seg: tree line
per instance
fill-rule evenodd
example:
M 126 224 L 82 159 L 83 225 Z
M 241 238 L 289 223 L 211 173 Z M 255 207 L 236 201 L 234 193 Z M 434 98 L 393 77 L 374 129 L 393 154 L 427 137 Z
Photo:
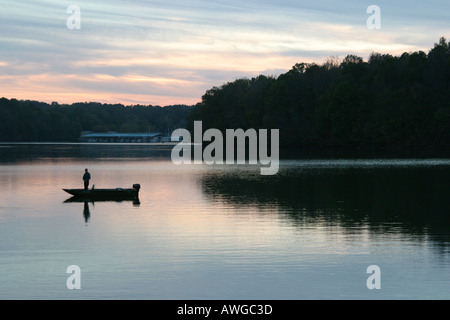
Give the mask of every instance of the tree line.
M 185 126 L 186 117 L 192 107 L 184 105 L 178 105 L 162 107 L 147 105 L 125 106 L 121 104 L 105 104 L 92 102 L 76 103 L 68 105 L 55 102 L 50 104 L 36 101 L 24 101 L 2 98 L 0 102 L 0 115 L 1 119 L 0 132 L 0 141 L 8 142 L 61 141 L 72 142 L 77 141 L 82 131 L 106 132 L 110 131 L 123 132 L 156 132 L 169 133 L 178 128 Z
M 246 78 L 236 80 L 208 90 L 202 97 L 202 102 L 195 106 L 188 116 L 187 127 L 191 129 L 195 120 L 203 120 L 203 129 L 216 128 L 223 130 L 230 128 L 280 129 L 280 145 L 290 147 L 415 147 L 419 146 L 449 147 L 450 141 L 450 44 L 445 38 L 441 38 L 428 53 L 421 51 L 394 56 L 388 54 L 372 53 L 367 62 L 355 55 L 348 55 L 341 62 L 336 58 L 331 58 L 321 65 L 314 63 L 297 63 L 287 72 L 275 78 L 263 75 L 250 79 Z
M 162 107 L 147 105 L 126 106 L 119 104 L 104 104 L 92 102 L 65 104 L 0 99 L 0 141 L 77 141 L 82 131 L 105 132 L 109 131 L 126 132 L 169 132 L 178 128 L 192 129 L 194 120 L 203 121 L 203 131 L 209 128 L 226 129 L 280 129 L 280 146 L 293 147 L 375 147 L 416 146 L 449 147 L 450 139 L 450 43 L 443 37 L 427 53 L 420 51 L 394 56 L 388 54 L 372 53 L 368 61 L 354 55 L 348 55 L 342 60 L 331 58 L 321 65 L 314 63 L 297 63 L 287 72 L 277 77 L 261 75 L 252 79 L 244 78 L 207 90 L 200 103 L 194 106 L 179 105 Z

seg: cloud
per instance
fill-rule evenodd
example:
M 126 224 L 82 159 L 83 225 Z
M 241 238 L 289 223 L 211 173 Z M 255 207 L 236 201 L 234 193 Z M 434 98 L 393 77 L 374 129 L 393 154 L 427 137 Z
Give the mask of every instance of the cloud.
M 241 77 L 250 77 L 269 72 L 274 75 L 284 72 L 297 62 L 321 62 L 332 56 L 343 57 L 348 54 L 357 54 L 366 58 L 373 52 L 400 54 L 405 51 L 427 50 L 441 37 L 449 33 L 447 13 L 450 6 L 447 1 L 441 0 L 425 3 L 418 1 L 376 1 L 382 11 L 382 30 L 369 30 L 366 26 L 366 7 L 373 3 L 351 0 L 346 1 L 256 0 L 188 0 L 184 1 L 156 0 L 121 0 L 75 1 L 81 10 L 81 30 L 70 30 L 66 28 L 67 8 L 73 1 L 30 0 L 0 1 L 2 27 L 0 31 L 0 85 L 9 97 L 39 99 L 52 102 L 57 99 L 83 101 L 88 98 L 97 101 L 131 101 L 149 104 L 194 103 L 198 101 L 207 89 Z

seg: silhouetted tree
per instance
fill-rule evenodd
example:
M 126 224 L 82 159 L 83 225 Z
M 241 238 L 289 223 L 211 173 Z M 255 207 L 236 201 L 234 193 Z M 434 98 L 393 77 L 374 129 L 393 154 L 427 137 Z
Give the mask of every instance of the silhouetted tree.
M 158 131 L 166 133 L 185 126 L 186 117 L 192 107 L 182 105 L 162 107 L 154 106 L 125 106 L 118 104 L 114 105 L 97 103 L 75 103 L 71 105 L 66 105 L 55 103 L 50 104 L 34 101 L 21 101 L 3 98 L 0 101 L 0 112 L 2 123 L 0 127 L 0 141 L 8 141 L 12 142 L 23 141 L 77 141 L 82 131 L 88 131 L 105 132 L 109 131 L 136 132 Z
M 401 54 L 398 58 L 388 54 L 372 53 L 367 62 L 355 55 L 348 55 L 341 62 L 336 58 L 331 58 L 321 65 L 313 63 L 297 63 L 287 72 L 275 78 L 261 76 L 251 79 L 240 79 L 208 90 L 202 98 L 202 102 L 194 107 L 187 120 L 188 129 L 192 127 L 192 122 L 201 119 L 205 130 L 212 127 L 222 130 L 229 128 L 279 128 L 281 145 L 294 147 L 315 146 L 369 147 L 450 146 L 450 43 L 442 37 L 427 54 L 422 51 Z

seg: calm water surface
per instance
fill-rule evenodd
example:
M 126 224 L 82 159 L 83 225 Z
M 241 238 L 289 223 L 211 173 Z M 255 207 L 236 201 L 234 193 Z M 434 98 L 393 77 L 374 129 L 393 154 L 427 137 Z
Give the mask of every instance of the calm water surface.
M 259 166 L 174 166 L 167 150 L 146 145 L 33 144 L 0 146 L 0 299 L 450 299 L 450 159 L 306 159 L 282 160 L 276 176 L 260 176 Z M 64 202 L 70 197 L 61 188 L 81 188 L 84 168 L 89 168 L 96 188 L 129 187 L 135 183 L 141 183 L 140 202 Z M 81 270 L 81 290 L 68 290 L 66 267 L 77 264 Z M 381 272 L 381 290 L 369 290 L 365 284 L 369 276 L 366 272 L 369 265 L 379 265 Z

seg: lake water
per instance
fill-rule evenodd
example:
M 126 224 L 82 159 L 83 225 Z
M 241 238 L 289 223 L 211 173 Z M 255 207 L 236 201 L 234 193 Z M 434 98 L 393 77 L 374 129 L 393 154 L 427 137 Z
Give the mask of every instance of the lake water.
M 0 148 L 0 299 L 368 299 L 450 299 L 450 159 L 298 159 L 281 160 L 279 174 L 272 176 L 260 176 L 259 166 L 174 165 L 166 149 L 149 145 L 31 144 L 2 144 Z M 89 168 L 95 188 L 128 187 L 135 183 L 141 183 L 140 202 L 64 202 L 70 197 L 62 188 L 81 188 L 84 168 Z M 71 274 L 66 269 L 73 264 L 80 267 L 81 289 L 69 290 L 66 283 Z M 371 264 L 379 267 L 381 289 L 368 289 L 366 282 L 371 275 L 366 271 Z

